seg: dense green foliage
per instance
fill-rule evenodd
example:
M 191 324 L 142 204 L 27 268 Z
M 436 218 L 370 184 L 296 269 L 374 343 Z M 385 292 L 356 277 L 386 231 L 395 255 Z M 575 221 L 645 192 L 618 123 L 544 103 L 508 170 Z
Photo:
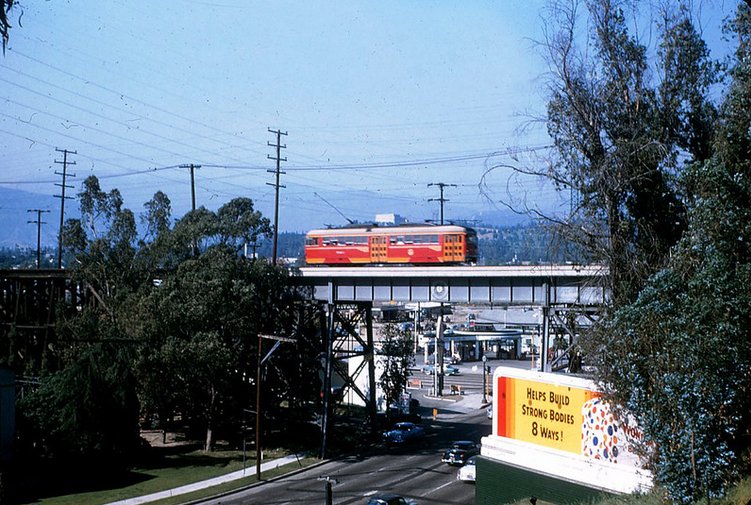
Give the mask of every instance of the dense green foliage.
M 295 324 L 295 295 L 286 288 L 286 271 L 263 260 L 254 261 L 243 255 L 244 245 L 271 233 L 269 221 L 254 210 L 252 200 L 238 197 L 212 212 L 200 207 L 172 224 L 169 199 L 160 191 L 145 205 L 143 238 L 138 238 L 135 215 L 124 206 L 119 190 L 103 191 L 95 177 L 87 178 L 79 195 L 82 217 L 64 223 L 64 253 L 73 276 L 84 281 L 93 301 L 75 310 L 61 310 L 54 338 L 48 341 L 41 360 L 19 360 L 10 355 L 2 359 L 20 372 L 40 378 L 40 386 L 19 403 L 20 451 L 43 441 L 58 456 L 85 455 L 90 458 L 118 456 L 121 462 L 139 446 L 139 423 L 168 429 L 177 423 L 205 436 L 205 448 L 211 449 L 216 431 L 230 439 L 242 437 L 241 426 L 248 424 L 244 412 L 255 406 L 256 379 L 259 353 L 268 352 L 258 334 L 314 337 L 316 326 Z M 263 413 L 275 417 L 283 399 L 289 406 L 315 402 L 321 387 L 294 387 L 301 373 L 315 377 L 317 350 L 302 342 L 281 347 L 262 369 Z
M 613 402 L 635 417 L 646 434 L 642 449 L 657 480 L 674 501 L 684 503 L 721 496 L 751 469 L 751 262 L 751 186 L 748 179 L 751 160 L 751 73 L 748 44 L 751 33 L 751 9 L 742 3 L 729 27 L 739 46 L 726 77 L 728 84 L 721 106 L 715 107 L 706 97 L 719 72 L 685 10 L 664 14 L 658 29 L 662 39 L 656 54 L 661 79 L 655 84 L 646 78 L 649 51 L 629 34 L 625 3 L 594 0 L 585 3 L 593 32 L 590 39 L 596 63 L 571 58 L 571 52 L 558 53 L 562 83 L 550 104 L 550 125 L 561 157 L 555 165 L 559 179 L 572 181 L 581 195 L 583 214 L 565 224 L 589 230 L 589 253 L 605 260 L 610 268 L 614 310 L 583 343 L 603 389 Z M 571 50 L 571 38 L 562 38 L 552 47 Z

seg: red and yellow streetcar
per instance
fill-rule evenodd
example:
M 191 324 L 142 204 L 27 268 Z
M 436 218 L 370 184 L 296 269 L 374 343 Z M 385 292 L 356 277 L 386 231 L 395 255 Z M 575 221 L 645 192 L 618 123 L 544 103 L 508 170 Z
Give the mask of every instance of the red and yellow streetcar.
M 339 265 L 402 264 L 414 264 L 419 265 L 473 263 L 477 261 L 477 233 L 471 228 L 455 225 L 414 224 L 394 226 L 369 225 L 356 225 L 340 228 L 311 230 L 306 236 L 305 251 L 307 264 Z

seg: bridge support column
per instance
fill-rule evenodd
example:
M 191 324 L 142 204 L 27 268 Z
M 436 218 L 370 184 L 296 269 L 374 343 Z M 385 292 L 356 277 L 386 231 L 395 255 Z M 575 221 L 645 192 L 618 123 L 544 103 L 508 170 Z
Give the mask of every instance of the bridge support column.
M 331 301 L 326 306 L 326 313 L 322 320 L 322 347 L 324 366 L 323 393 L 322 436 L 321 457 L 325 457 L 328 432 L 330 420 L 336 401 L 351 403 L 357 402 L 365 406 L 370 418 L 370 428 L 373 435 L 377 430 L 376 415 L 377 411 L 376 396 L 375 357 L 371 302 L 349 302 L 343 303 Z M 333 388 L 340 388 L 336 398 L 332 398 Z M 365 327 L 365 337 L 359 334 L 358 327 Z M 367 373 L 367 377 L 362 377 L 362 373 Z

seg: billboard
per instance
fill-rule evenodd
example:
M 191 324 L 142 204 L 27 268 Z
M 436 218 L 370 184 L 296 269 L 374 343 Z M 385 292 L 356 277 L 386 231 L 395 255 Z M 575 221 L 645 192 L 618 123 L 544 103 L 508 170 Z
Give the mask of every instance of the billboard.
M 597 393 L 592 382 L 581 378 L 512 369 L 499 368 L 494 375 L 494 418 L 493 435 L 567 452 L 593 459 L 613 463 L 640 466 L 640 461 L 633 449 L 634 443 L 642 438 L 642 433 L 634 423 L 627 419 L 619 419 L 609 406 Z

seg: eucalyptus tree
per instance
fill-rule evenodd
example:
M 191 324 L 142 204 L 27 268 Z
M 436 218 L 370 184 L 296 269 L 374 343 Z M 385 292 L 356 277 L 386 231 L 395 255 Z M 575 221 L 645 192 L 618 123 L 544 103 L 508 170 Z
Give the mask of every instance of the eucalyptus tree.
M 73 316 L 61 317 L 56 322 L 55 333 L 57 340 L 48 342 L 45 368 L 38 371 L 42 381 L 39 389 L 21 401 L 22 424 L 36 427 L 57 454 L 99 456 L 106 459 L 116 455 L 119 461 L 138 446 L 138 422 L 139 410 L 132 364 L 137 348 L 132 331 L 131 307 L 135 306 L 135 296 L 146 277 L 141 271 L 136 253 L 136 228 L 134 214 L 124 206 L 120 192 L 115 189 L 108 192 L 102 190 L 96 177 L 91 176 L 85 180 L 78 196 L 82 218 L 65 222 L 63 242 L 67 255 L 72 261 L 69 267 L 72 276 L 80 280 L 92 298 L 92 302 L 75 308 Z
M 751 8 L 741 3 L 728 28 L 738 45 L 728 76 L 730 82 L 719 110 L 718 122 L 706 157 L 688 164 L 681 175 L 685 198 L 687 225 L 681 240 L 673 247 L 666 268 L 651 277 L 634 302 L 621 307 L 594 340 L 599 349 L 593 355 L 604 392 L 636 417 L 644 430 L 650 462 L 658 480 L 674 500 L 685 503 L 722 496 L 739 478 L 751 472 L 751 331 L 751 181 Z
M 716 80 L 716 68 L 686 11 L 665 11 L 655 27 L 660 36 L 658 48 L 650 48 L 634 34 L 642 16 L 628 6 L 642 4 L 616 0 L 585 0 L 553 3 L 544 43 L 551 71 L 547 117 L 548 131 L 554 142 L 554 153 L 545 170 L 529 170 L 548 179 L 572 197 L 570 213 L 559 216 L 537 214 L 544 222 L 569 242 L 577 243 L 584 260 L 607 264 L 613 301 L 616 306 L 632 301 L 647 278 L 666 264 L 670 249 L 680 238 L 686 226 L 685 209 L 677 176 L 685 162 L 706 158 L 716 111 L 708 99 L 710 87 Z M 586 30 L 580 30 L 581 19 L 586 17 Z
M 179 219 L 172 229 L 164 229 L 149 246 L 149 263 L 160 267 L 157 286 L 144 292 L 138 307 L 139 320 L 138 335 L 142 343 L 137 365 L 138 375 L 141 380 L 141 398 L 147 410 L 156 414 L 163 428 L 176 414 L 205 430 L 206 448 L 211 450 L 215 428 L 238 422 L 244 409 L 252 407 L 252 381 L 256 376 L 259 334 L 288 334 L 290 321 L 279 317 L 288 298 L 284 270 L 261 260 L 255 261 L 242 255 L 243 245 L 271 232 L 269 221 L 256 211 L 250 198 L 237 198 L 220 207 L 216 212 L 201 207 Z

